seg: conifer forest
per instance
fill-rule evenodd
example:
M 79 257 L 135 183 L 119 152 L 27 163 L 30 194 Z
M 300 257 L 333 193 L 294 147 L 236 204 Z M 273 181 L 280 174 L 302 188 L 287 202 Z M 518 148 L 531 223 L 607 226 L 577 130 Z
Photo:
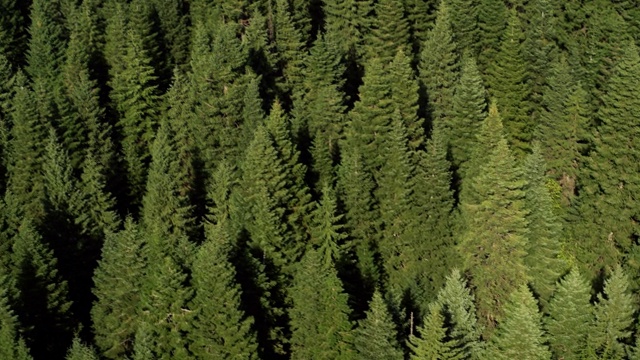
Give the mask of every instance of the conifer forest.
M 640 0 L 0 0 L 0 360 L 640 360 Z

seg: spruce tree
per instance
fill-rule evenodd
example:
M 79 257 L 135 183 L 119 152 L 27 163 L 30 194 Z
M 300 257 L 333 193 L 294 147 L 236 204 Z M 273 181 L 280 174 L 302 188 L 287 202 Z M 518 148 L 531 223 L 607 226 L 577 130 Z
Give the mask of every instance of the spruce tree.
M 25 219 L 17 231 L 13 245 L 13 260 L 19 294 L 17 312 L 25 339 L 35 358 L 40 358 L 46 356 L 63 356 L 72 337 L 73 317 L 70 310 L 72 304 L 68 295 L 68 283 L 59 275 L 57 260 L 30 220 Z
M 4 359 L 27 360 L 32 360 L 28 350 L 22 337 L 18 332 L 19 328 L 18 324 L 17 317 L 10 307 L 10 293 L 8 288 L 9 276 L 8 269 L 3 269 L 0 281 L 0 356 Z
M 478 67 L 483 75 L 488 67 L 493 63 L 500 48 L 500 43 L 507 25 L 508 11 L 504 1 L 502 0 L 484 0 L 479 2 L 478 7 L 478 24 L 479 34 L 478 38 L 479 44 Z
M 185 5 L 182 0 L 162 1 L 156 0 L 152 2 L 157 19 L 159 30 L 160 43 L 164 43 L 166 54 L 164 54 L 168 69 L 185 66 L 188 57 L 189 31 L 189 20 L 187 14 L 184 13 Z
M 575 226 L 575 238 L 580 240 L 576 253 L 577 258 L 595 272 L 599 269 L 619 262 L 622 254 L 627 253 L 634 247 L 633 236 L 638 230 L 638 226 L 634 220 L 640 213 L 640 209 L 634 200 L 640 193 L 640 183 L 636 175 L 640 161 L 640 149 L 636 146 L 619 146 L 631 142 L 640 135 L 637 128 L 633 124 L 636 109 L 640 109 L 640 100 L 634 95 L 634 91 L 640 84 L 640 59 L 635 45 L 631 44 L 624 49 L 623 57 L 617 63 L 607 85 L 606 91 L 601 98 L 602 105 L 597 114 L 598 121 L 597 134 L 594 139 L 594 148 L 588 159 L 582 176 L 579 203 L 580 226 Z M 599 249 L 597 255 L 592 250 L 596 243 Z
M 27 30 L 25 27 L 24 15 L 21 8 L 25 6 L 19 1 L 15 0 L 4 0 L 2 3 L 3 12 L 0 18 L 0 53 L 4 54 L 9 62 L 16 67 L 22 64 L 24 60 L 24 54 L 26 47 L 26 42 Z
M 498 360 L 519 358 L 529 360 L 547 360 L 551 359 L 551 353 L 546 345 L 545 334 L 542 328 L 542 316 L 539 311 L 537 302 L 526 285 L 521 285 L 512 293 L 504 309 L 505 315 L 504 320 L 500 322 L 499 327 L 495 335 L 490 342 L 487 352 L 487 359 L 496 359 Z
M 595 320 L 591 331 L 588 338 L 589 346 L 595 350 L 596 354 L 602 358 L 611 359 L 623 359 L 630 344 L 636 307 L 632 296 L 628 289 L 629 285 L 629 281 L 627 276 L 623 271 L 621 267 L 617 266 L 612 272 L 609 278 L 605 281 L 603 293 L 598 295 L 598 301 L 594 307 Z
M 303 75 L 304 60 L 303 55 L 305 46 L 303 37 L 299 30 L 295 28 L 290 10 L 288 1 L 284 0 L 275 0 L 275 14 L 273 22 L 275 41 L 275 47 L 279 58 L 278 67 L 282 75 L 281 91 L 285 94 L 285 98 L 298 96 Z
M 228 260 L 235 244 L 226 220 L 222 220 L 217 224 L 205 224 L 207 238 L 204 244 L 200 246 L 194 261 L 192 285 L 196 294 L 190 304 L 193 313 L 190 321 L 189 340 L 189 348 L 192 354 L 199 359 L 257 359 L 257 345 L 253 325 L 253 319 L 245 314 L 241 309 L 241 291 L 236 282 L 236 271 Z
M 418 335 L 411 335 L 408 345 L 411 351 L 411 360 L 436 359 L 447 360 L 458 359 L 453 350 L 453 341 L 447 340 L 446 335 L 445 320 L 442 314 L 442 309 L 439 303 L 435 303 L 430 305 L 429 309 L 423 320 L 423 325 L 417 329 Z
M 558 283 L 555 292 L 549 303 L 548 312 L 549 316 L 546 320 L 546 329 L 548 333 L 549 345 L 556 358 L 563 358 L 569 360 L 576 360 L 581 359 L 587 346 L 588 337 L 591 331 L 593 319 L 593 308 L 590 302 L 590 286 L 575 267 Z
M 426 90 L 428 102 L 427 112 L 433 124 L 446 121 L 452 113 L 453 94 L 458 77 L 459 61 L 451 25 L 451 17 L 447 2 L 443 0 L 440 4 L 434 28 L 430 31 L 426 41 L 423 45 L 419 65 L 419 77 L 422 85 Z
M 424 139 L 424 121 L 419 115 L 419 84 L 411 64 L 411 60 L 408 54 L 401 50 L 396 53 L 388 69 L 391 92 L 391 97 L 394 109 L 400 113 L 400 117 L 407 133 L 407 142 L 408 150 L 413 152 L 423 147 Z
M 483 1 L 473 0 L 449 0 L 449 5 L 451 12 L 451 23 L 455 41 L 458 47 L 458 54 L 462 54 L 466 51 L 475 56 L 478 54 L 479 39 L 478 18 L 479 5 Z
M 453 100 L 451 118 L 447 123 L 448 141 L 450 148 L 452 164 L 457 171 L 458 180 L 465 177 L 466 173 L 467 163 L 471 157 L 475 142 L 475 138 L 480 128 L 482 121 L 487 117 L 487 110 L 486 91 L 474 58 L 467 52 L 462 61 L 460 78 L 455 90 Z
M 360 321 L 357 328 L 354 331 L 354 343 L 357 354 L 356 359 L 369 360 L 397 360 L 405 358 L 397 340 L 397 329 L 392 319 L 386 304 L 380 292 L 376 291 L 370 303 L 370 308 L 366 314 L 366 318 Z
M 533 126 L 530 116 L 530 105 L 529 101 L 530 89 L 527 83 L 529 76 L 523 56 L 522 43 L 522 32 L 520 22 L 514 9 L 510 11 L 509 22 L 497 54 L 487 70 L 488 77 L 486 78 L 491 96 L 495 98 L 502 115 L 507 137 L 516 157 L 522 157 L 528 150 L 533 130 Z
M 527 252 L 525 259 L 533 291 L 538 297 L 541 307 L 546 310 L 548 302 L 554 290 L 555 284 L 565 269 L 565 263 L 560 257 L 561 246 L 560 237 L 562 233 L 562 225 L 554 210 L 554 203 L 547 186 L 546 169 L 541 147 L 539 143 L 534 143 L 533 152 L 525 160 L 525 172 L 524 176 L 527 182 L 525 189 L 525 206 L 528 213 L 526 217 L 529 231 L 528 235 Z
M 502 312 L 500 305 L 504 303 L 508 295 L 528 280 L 524 260 L 526 254 L 527 228 L 524 185 L 526 184 L 504 137 L 498 142 L 486 161 L 485 165 L 481 167 L 479 175 L 472 180 L 471 187 L 474 199 L 479 201 L 462 203 L 462 218 L 465 223 L 458 247 L 477 297 L 479 314 L 485 325 L 493 326 L 496 319 L 500 319 Z
M 403 2 L 399 0 L 381 0 L 376 2 L 373 7 L 375 14 L 370 20 L 370 31 L 365 42 L 366 59 L 377 58 L 385 67 L 392 61 L 398 51 L 409 52 L 410 39 L 409 26 L 407 20 L 404 16 L 404 9 Z
M 306 251 L 295 277 L 294 284 L 291 290 L 293 305 L 290 311 L 292 333 L 291 340 L 291 359 L 354 359 L 355 352 L 352 346 L 352 325 L 349 320 L 350 310 L 347 304 L 347 295 L 342 292 L 342 285 L 336 271 L 331 255 L 326 254 L 326 250 L 319 250 L 312 248 Z M 323 247 L 332 246 L 325 243 Z M 325 239 L 327 243 L 332 239 Z
M 322 189 L 322 196 L 313 214 L 313 220 L 311 228 L 311 242 L 320 252 L 325 262 L 325 265 L 329 264 L 338 266 L 345 257 L 345 248 L 349 245 L 344 242 L 348 237 L 346 233 L 342 222 L 344 215 L 337 213 L 337 199 L 333 189 L 327 183 Z
M 68 351 L 65 360 L 97 360 L 99 359 L 97 355 L 92 347 L 84 344 L 80 340 L 78 337 L 74 338 L 71 346 Z
M 137 224 L 129 217 L 125 222 L 124 229 L 116 233 L 107 233 L 98 267 L 95 272 L 94 279 L 95 286 L 93 290 L 96 300 L 91 312 L 96 344 L 100 351 L 101 355 L 111 359 L 116 359 L 132 352 L 134 340 L 140 320 L 137 310 L 140 304 L 140 291 L 142 287 L 142 279 L 147 263 L 143 249 L 145 239 Z

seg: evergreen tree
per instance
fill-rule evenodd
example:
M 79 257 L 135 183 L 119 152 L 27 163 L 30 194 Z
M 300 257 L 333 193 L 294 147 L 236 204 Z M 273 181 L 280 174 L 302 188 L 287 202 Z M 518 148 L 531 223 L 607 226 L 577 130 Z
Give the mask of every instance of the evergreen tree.
M 479 4 L 483 1 L 473 0 L 449 0 L 449 4 L 451 11 L 451 24 L 455 41 L 458 47 L 458 54 L 462 54 L 466 51 L 475 56 L 478 52 L 479 39 L 478 18 Z
M 479 44 L 478 67 L 483 75 L 488 67 L 493 63 L 500 48 L 500 43 L 507 25 L 508 11 L 504 1 L 502 0 L 484 0 L 479 2 L 478 7 L 478 24 L 479 34 L 478 38 Z
M 492 326 L 501 313 L 500 305 L 504 303 L 507 296 L 527 280 L 524 258 L 526 254 L 527 228 L 524 187 L 526 183 L 522 178 L 521 172 L 515 164 L 515 160 L 504 138 L 501 138 L 491 152 L 479 175 L 472 180 L 471 187 L 477 202 L 462 202 L 462 214 L 465 224 L 458 248 L 464 260 L 465 268 L 471 276 L 471 283 L 474 288 L 477 298 L 479 314 L 485 325 Z
M 505 316 L 491 342 L 487 351 L 487 359 L 510 359 L 519 358 L 529 360 L 536 360 L 551 359 L 551 354 L 545 342 L 545 335 L 541 325 L 542 317 L 538 309 L 537 302 L 526 285 L 521 285 L 514 291 L 509 300 L 505 305 Z
M 409 151 L 413 152 L 423 147 L 424 139 L 424 128 L 423 119 L 419 117 L 419 84 L 411 65 L 411 60 L 408 54 L 401 50 L 396 53 L 388 69 L 389 73 L 389 85 L 391 88 L 391 98 L 393 102 L 394 109 L 399 112 L 403 124 L 406 129 L 407 135 L 407 144 Z
M 454 269 L 451 274 L 447 277 L 444 287 L 438 292 L 436 302 L 445 316 L 444 320 L 449 327 L 447 335 L 450 340 L 450 345 L 452 353 L 458 357 L 466 359 L 471 358 L 476 358 L 481 353 L 483 344 L 479 341 L 482 330 L 480 326 L 476 315 L 475 300 L 468 287 L 466 281 L 458 270 Z
M 397 331 L 385 302 L 381 294 L 376 290 L 370 303 L 370 308 L 365 319 L 361 320 L 358 327 L 354 332 L 354 343 L 357 354 L 356 359 L 369 360 L 387 360 L 404 359 L 403 354 L 396 338 Z
M 431 139 L 427 140 L 426 151 L 419 151 L 417 155 L 418 160 L 413 179 L 412 207 L 417 223 L 414 230 L 417 242 L 414 246 L 413 252 L 417 252 L 421 266 L 419 281 L 420 294 L 417 300 L 424 306 L 443 285 L 449 270 L 450 266 L 458 262 L 457 254 L 454 250 L 453 226 L 454 222 L 454 200 L 451 185 L 452 179 L 450 169 L 451 165 L 447 159 L 446 140 L 440 126 L 433 129 Z
M 329 264 L 333 267 L 334 264 L 338 265 L 342 261 L 345 256 L 344 250 L 346 245 L 345 242 L 347 235 L 344 231 L 344 226 L 342 223 L 343 215 L 337 213 L 337 203 L 336 196 L 333 189 L 326 184 L 322 189 L 322 197 L 318 203 L 313 215 L 313 221 L 311 229 L 311 242 L 319 251 L 325 261 L 325 265 Z
M 89 346 L 84 344 L 77 337 L 73 339 L 72 344 L 67 353 L 66 360 L 97 360 L 99 359 L 93 348 Z
M 245 315 L 240 307 L 241 291 L 236 282 L 236 273 L 228 259 L 234 245 L 228 226 L 225 220 L 217 224 L 205 224 L 207 239 L 199 249 L 194 262 L 192 282 L 195 294 L 190 306 L 194 313 L 190 322 L 189 340 L 191 353 L 199 359 L 257 359 L 257 347 L 252 318 Z
M 634 146 L 621 146 L 640 136 L 638 127 L 632 126 L 636 109 L 640 109 L 640 103 L 633 90 L 640 86 L 640 59 L 635 45 L 631 44 L 624 50 L 623 56 L 616 65 L 601 100 L 602 104 L 597 114 L 598 122 L 597 133 L 594 139 L 594 148 L 588 160 L 582 176 L 579 205 L 580 226 L 575 226 L 575 237 L 580 239 L 576 253 L 578 260 L 594 271 L 618 263 L 622 254 L 628 253 L 634 245 L 633 236 L 638 232 L 638 226 L 634 220 L 640 213 L 640 209 L 633 200 L 640 194 L 640 183 L 637 175 L 640 158 L 640 149 Z M 597 254 L 592 251 L 594 245 L 600 249 Z
M 412 351 L 411 360 L 432 360 L 437 359 L 446 360 L 459 359 L 454 354 L 452 347 L 452 341 L 447 341 L 446 336 L 445 320 L 441 312 L 442 308 L 439 304 L 435 303 L 428 307 L 430 308 L 423 321 L 423 325 L 419 327 L 417 336 L 411 335 L 408 346 Z
M 448 138 L 451 154 L 452 164 L 457 171 L 458 178 L 465 178 L 467 165 L 472 155 L 472 150 L 475 145 L 475 138 L 480 128 L 482 121 L 487 117 L 486 108 L 487 110 L 486 93 L 482 79 L 478 70 L 475 59 L 468 53 L 462 59 L 461 75 L 454 94 L 452 107 L 451 120 L 447 122 Z
M 315 249 L 309 249 L 303 258 L 294 280 L 294 284 L 291 291 L 292 295 L 293 306 L 290 312 L 292 332 L 291 343 L 291 359 L 353 359 L 355 355 L 351 343 L 351 330 L 352 326 L 349 320 L 350 311 L 347 305 L 347 296 L 342 291 L 342 286 L 334 266 L 332 256 Z M 331 246 L 325 243 L 324 247 Z
M 94 276 L 95 286 L 93 290 L 96 300 L 91 312 L 96 343 L 102 355 L 110 359 L 117 359 L 126 354 L 131 354 L 136 333 L 140 320 L 137 310 L 140 303 L 140 292 L 142 285 L 142 278 L 147 263 L 143 252 L 144 238 L 138 226 L 132 219 L 128 218 L 122 231 L 115 233 L 107 233 L 102 252 L 102 256 Z
M 590 288 L 588 283 L 581 275 L 577 269 L 573 268 L 558 284 L 555 292 L 550 301 L 548 311 L 549 316 L 546 321 L 546 326 L 550 347 L 556 357 L 571 360 L 581 359 L 587 346 L 587 340 L 591 330 L 593 319 L 593 308 L 590 302 Z
M 399 0 L 382 0 L 375 2 L 373 8 L 375 15 L 370 20 L 370 31 L 366 40 L 364 49 L 366 54 L 366 59 L 378 58 L 382 65 L 386 66 L 391 62 L 398 51 L 409 52 L 410 39 L 409 26 L 407 20 L 404 16 L 404 9 L 403 2 Z
M 516 157 L 521 157 L 528 151 L 533 129 L 533 125 L 530 118 L 530 105 L 529 101 L 530 89 L 527 83 L 529 75 L 527 71 L 522 48 L 522 32 L 520 22 L 514 9 L 510 11 L 509 22 L 499 50 L 487 71 L 490 95 L 495 98 L 501 111 L 507 137 Z
M 299 30 L 295 28 L 288 2 L 285 0 L 276 0 L 275 5 L 275 15 L 273 21 L 275 43 L 275 47 L 279 58 L 278 67 L 282 74 L 282 80 L 281 91 L 286 95 L 294 97 L 298 95 L 302 81 L 303 74 L 304 60 L 303 55 L 305 46 L 303 37 Z
M 71 342 L 71 330 L 73 326 L 73 317 L 70 311 L 71 303 L 68 296 L 68 286 L 66 281 L 62 279 L 58 271 L 57 261 L 52 252 L 43 241 L 32 223 L 27 218 L 20 226 L 14 239 L 13 250 L 13 259 L 19 294 L 16 308 L 27 345 L 31 348 L 35 358 L 40 358 L 46 356 L 63 356 L 67 348 L 67 344 Z
M 25 27 L 24 16 L 21 9 L 20 1 L 12 0 L 6 0 L 2 2 L 3 13 L 0 17 L 0 53 L 5 55 L 10 64 L 16 67 L 23 63 L 26 44 L 27 29 Z
M 3 274 L 0 280 L 1 285 L 0 290 L 0 356 L 4 359 L 27 360 L 32 360 L 28 349 L 18 331 L 19 328 L 17 319 L 10 307 L 10 295 L 8 287 L 9 283 L 7 269 L 3 269 Z
M 189 37 L 188 16 L 184 13 L 185 5 L 182 0 L 163 1 L 159 0 L 154 0 L 153 5 L 157 19 L 159 29 L 158 33 L 161 43 L 165 43 L 166 52 L 165 57 L 168 69 L 185 66 L 188 57 Z
M 453 36 L 449 7 L 447 1 L 442 1 L 438 11 L 435 26 L 430 32 L 424 44 L 420 55 L 419 72 L 421 82 L 427 93 L 428 103 L 427 111 L 433 124 L 444 121 L 451 115 L 454 90 L 458 78 L 459 60 L 456 51 L 457 46 Z
M 629 285 L 628 277 L 624 273 L 621 267 L 617 266 L 612 272 L 610 277 L 606 280 L 604 285 L 603 294 L 598 294 L 598 301 L 594 308 L 595 320 L 591 332 L 589 332 L 589 346 L 594 349 L 600 358 L 613 359 L 623 359 L 626 353 L 632 333 L 634 317 L 636 310 L 633 298 L 628 289 Z
M 546 310 L 548 302 L 554 290 L 555 284 L 565 269 L 564 261 L 559 258 L 561 245 L 560 238 L 562 231 L 562 226 L 554 211 L 554 204 L 547 187 L 547 182 L 545 164 L 540 144 L 536 143 L 533 147 L 533 152 L 525 160 L 525 172 L 524 176 L 527 181 L 525 201 L 525 206 L 528 212 L 526 217 L 529 230 L 527 248 L 527 253 L 525 260 L 534 293 L 538 296 L 541 307 Z

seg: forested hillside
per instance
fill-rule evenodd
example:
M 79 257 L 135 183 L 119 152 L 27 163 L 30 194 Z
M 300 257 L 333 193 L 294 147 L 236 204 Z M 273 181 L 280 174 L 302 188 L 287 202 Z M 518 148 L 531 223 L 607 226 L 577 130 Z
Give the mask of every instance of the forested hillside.
M 194 359 L 299 360 L 605 360 L 640 360 L 640 0 L 0 0 L 0 360 Z

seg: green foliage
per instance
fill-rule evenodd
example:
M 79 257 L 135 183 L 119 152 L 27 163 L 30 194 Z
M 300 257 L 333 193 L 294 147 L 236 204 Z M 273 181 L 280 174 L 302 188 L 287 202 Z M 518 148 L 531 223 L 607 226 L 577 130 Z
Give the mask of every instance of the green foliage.
M 321 248 L 321 250 L 309 249 L 304 256 L 294 279 L 292 290 L 293 307 L 290 312 L 292 333 L 291 342 L 291 359 L 355 359 L 355 354 L 351 344 L 353 335 L 351 331 L 352 325 L 349 320 L 350 310 L 347 304 L 347 295 L 343 293 L 341 283 L 337 275 L 331 255 Z
M 102 252 L 102 256 L 94 276 L 95 286 L 93 290 L 96 300 L 91 312 L 96 344 L 102 355 L 110 359 L 116 359 L 131 353 L 136 332 L 140 322 L 138 310 L 140 302 L 140 291 L 142 287 L 142 279 L 147 263 L 143 249 L 145 241 L 138 225 L 129 217 L 125 223 L 124 230 L 116 233 L 109 232 L 106 236 Z
M 479 2 L 478 7 L 479 50 L 478 61 L 478 67 L 484 75 L 488 67 L 494 63 L 497 54 L 500 48 L 500 43 L 507 25 L 507 9 L 504 0 L 487 0 Z
M 0 290 L 0 357 L 4 359 L 27 360 L 32 360 L 24 341 L 18 332 L 18 322 L 16 317 L 10 307 L 10 299 L 8 285 L 8 278 L 5 274 L 6 269 L 3 269 L 3 274 L 0 280 L 2 284 Z
M 460 359 L 454 353 L 453 348 L 453 341 L 447 341 L 446 338 L 445 320 L 442 314 L 442 309 L 440 305 L 436 303 L 429 306 L 429 310 L 423 321 L 423 325 L 419 327 L 418 331 L 419 335 L 415 336 L 411 336 L 408 344 L 412 352 L 411 360 L 433 360 L 437 359 L 446 360 Z
M 445 122 L 451 114 L 454 90 L 458 78 L 459 62 L 458 55 L 456 51 L 457 46 L 453 34 L 450 11 L 446 2 L 442 1 L 439 7 L 434 28 L 430 31 L 424 44 L 420 56 L 419 68 L 420 80 L 427 93 L 428 105 L 427 110 L 433 125 L 439 122 Z
M 538 309 L 537 303 L 533 296 L 526 285 L 521 285 L 513 292 L 505 306 L 505 315 L 504 320 L 500 322 L 499 328 L 490 343 L 487 352 L 487 359 L 494 359 L 498 360 L 519 358 L 529 360 L 536 360 L 551 359 L 551 354 L 545 342 L 544 335 L 541 324 L 542 316 Z
M 370 31 L 366 40 L 364 48 L 367 59 L 377 58 L 386 67 L 393 59 L 398 51 L 408 52 L 410 43 L 409 38 L 409 25 L 404 15 L 404 9 L 403 2 L 399 0 L 381 0 L 374 3 L 373 9 L 376 14 L 370 20 Z
M 451 24 L 455 41 L 458 47 L 458 53 L 462 55 L 465 51 L 476 56 L 478 52 L 479 42 L 478 14 L 480 5 L 483 1 L 473 0 L 449 0 L 448 3 L 451 10 Z
M 391 98 L 393 102 L 394 109 L 399 112 L 403 124 L 406 129 L 407 135 L 407 144 L 409 151 L 415 151 L 423 147 L 424 139 L 424 128 L 423 119 L 419 117 L 419 84 L 411 65 L 411 60 L 408 54 L 401 50 L 396 53 L 388 68 L 391 91 Z
M 548 333 L 549 345 L 556 358 L 563 358 L 569 360 L 581 359 L 587 347 L 587 341 L 593 324 L 593 308 L 590 302 L 590 286 L 575 267 L 558 283 L 555 293 L 549 303 L 548 312 L 549 316 L 546 320 L 546 329 Z
M 632 296 L 628 290 L 629 282 L 627 275 L 622 270 L 619 266 L 614 269 L 609 278 L 605 281 L 603 294 L 598 294 L 598 301 L 594 308 L 595 320 L 592 330 L 589 334 L 589 346 L 594 349 L 600 358 L 613 359 L 621 359 L 625 356 L 632 333 L 632 329 L 636 307 Z
M 370 303 L 370 308 L 367 312 L 366 318 L 360 321 L 357 328 L 354 331 L 354 343 L 357 354 L 356 359 L 369 360 L 398 360 L 404 358 L 396 337 L 397 331 L 385 302 L 381 294 L 376 290 Z
M 559 257 L 561 244 L 560 239 L 562 232 L 562 226 L 554 211 L 554 205 L 547 186 L 545 172 L 545 164 L 540 145 L 536 142 L 533 146 L 533 152 L 525 159 L 525 172 L 524 177 L 527 182 L 525 189 L 525 206 L 528 212 L 526 217 L 529 231 L 528 235 L 527 252 L 525 260 L 533 291 L 538 297 L 541 307 L 546 310 L 548 302 L 554 290 L 556 281 L 566 269 L 566 264 Z
M 234 244 L 226 222 L 222 222 L 215 225 L 209 224 L 205 225 L 207 238 L 204 244 L 199 247 L 193 266 L 193 277 L 192 284 L 195 291 L 195 295 L 189 307 L 194 310 L 191 315 L 189 337 L 191 353 L 199 359 L 257 359 L 257 347 L 252 318 L 245 315 L 241 308 L 241 291 L 235 280 L 236 273 L 228 259 Z
M 20 6 L 20 1 L 14 0 L 3 0 L 1 7 L 4 10 L 0 16 L 0 53 L 7 57 L 8 61 L 14 66 L 22 64 L 26 43 L 26 32 L 24 15 L 21 11 Z
M 93 348 L 89 346 L 84 344 L 76 337 L 73 340 L 72 344 L 67 353 L 66 360 L 97 360 L 99 359 Z
M 334 263 L 338 263 L 344 256 L 345 239 L 347 238 L 342 221 L 343 215 L 337 213 L 337 202 L 334 190 L 327 185 L 322 188 L 322 198 L 318 203 L 313 215 L 313 221 L 311 229 L 311 243 L 318 249 L 321 254 L 326 266 L 333 266 Z

